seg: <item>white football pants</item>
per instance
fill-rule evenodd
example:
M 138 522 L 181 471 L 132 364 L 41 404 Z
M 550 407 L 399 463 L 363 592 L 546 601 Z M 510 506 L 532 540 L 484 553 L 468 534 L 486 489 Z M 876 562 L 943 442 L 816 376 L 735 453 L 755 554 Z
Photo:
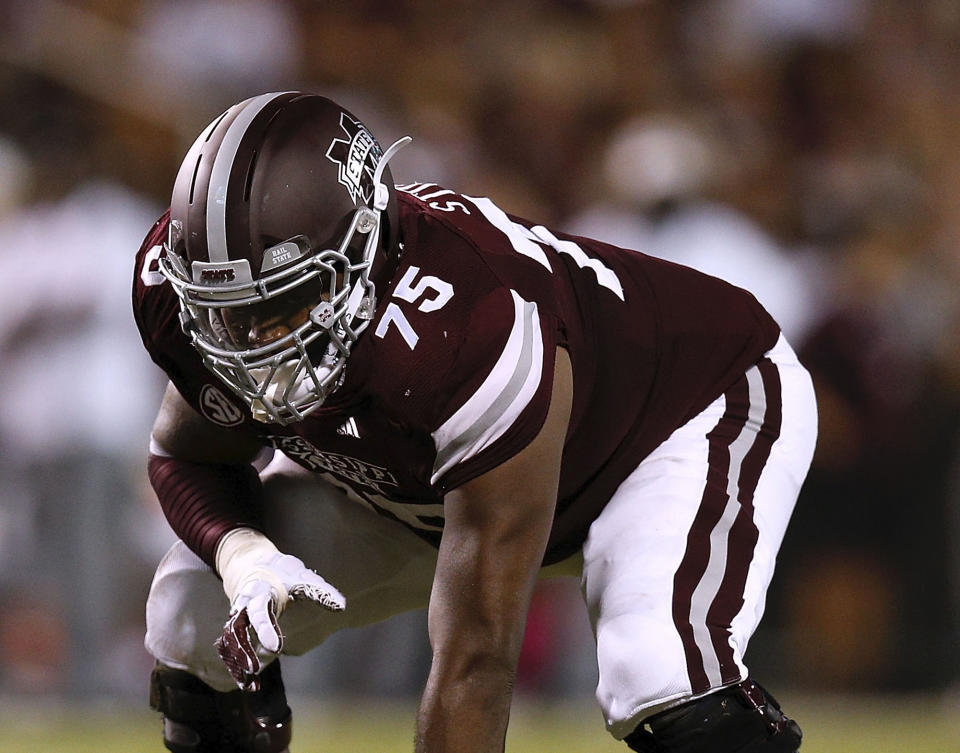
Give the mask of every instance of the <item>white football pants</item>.
M 782 337 L 775 348 L 707 408 L 674 432 L 622 483 L 590 530 L 582 551 L 581 587 L 596 637 L 599 674 L 597 697 L 611 734 L 619 739 L 630 733 L 641 719 L 665 708 L 747 678 L 743 655 L 763 612 L 777 552 L 812 455 L 816 436 L 816 409 L 810 377 Z M 437 552 L 407 529 L 361 506 L 279 454 L 262 474 L 267 502 L 284 526 L 265 531 L 281 550 L 296 555 L 344 593 L 348 609 L 337 614 L 293 602 L 280 618 L 287 654 L 302 655 L 339 629 L 373 623 L 428 604 Z M 219 691 L 236 688 L 213 648 L 230 608 L 218 577 L 179 541 L 160 562 L 148 599 L 146 649 L 162 663 L 191 672 Z M 544 574 L 570 574 L 556 565 Z

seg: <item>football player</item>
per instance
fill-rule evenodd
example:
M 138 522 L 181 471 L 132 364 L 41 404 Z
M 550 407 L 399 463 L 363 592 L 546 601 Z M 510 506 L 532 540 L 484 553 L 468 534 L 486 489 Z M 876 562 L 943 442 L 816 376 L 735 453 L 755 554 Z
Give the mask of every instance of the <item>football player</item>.
M 528 603 L 538 576 L 577 573 L 597 642 L 598 698 L 609 732 L 633 750 L 673 753 L 792 753 L 800 746 L 801 730 L 750 675 L 743 655 L 762 614 L 775 558 L 812 454 L 817 427 L 812 383 L 772 319 L 749 293 L 696 271 L 513 217 L 492 200 L 424 182 L 395 186 L 386 163 L 407 138 L 384 150 L 359 119 L 322 96 L 285 91 L 255 96 L 228 109 L 202 132 L 182 162 L 167 213 L 154 225 L 137 256 L 133 299 L 143 343 L 170 380 L 151 437 L 148 474 L 178 541 L 158 567 L 148 600 L 146 645 L 156 660 L 151 703 L 163 714 L 165 745 L 178 753 L 231 750 L 270 753 L 288 750 L 292 727 L 277 656 L 303 654 L 340 628 L 371 623 L 406 610 L 427 607 L 432 663 L 417 720 L 417 751 L 502 751 Z

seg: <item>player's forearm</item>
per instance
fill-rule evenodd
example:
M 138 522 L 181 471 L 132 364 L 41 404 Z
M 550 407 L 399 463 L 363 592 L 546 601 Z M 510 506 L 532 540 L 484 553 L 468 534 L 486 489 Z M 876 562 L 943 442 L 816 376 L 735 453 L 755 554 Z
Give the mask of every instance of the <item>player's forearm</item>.
M 460 672 L 435 660 L 421 703 L 417 727 L 416 753 L 499 753 L 503 752 L 515 677 L 515 664 L 496 654 L 487 656 L 459 657 L 458 663 L 464 671 Z
M 217 544 L 224 534 L 238 527 L 261 528 L 260 480 L 255 470 L 251 465 L 206 465 L 151 454 L 148 464 L 149 477 L 168 522 L 181 540 L 205 562 L 214 568 Z

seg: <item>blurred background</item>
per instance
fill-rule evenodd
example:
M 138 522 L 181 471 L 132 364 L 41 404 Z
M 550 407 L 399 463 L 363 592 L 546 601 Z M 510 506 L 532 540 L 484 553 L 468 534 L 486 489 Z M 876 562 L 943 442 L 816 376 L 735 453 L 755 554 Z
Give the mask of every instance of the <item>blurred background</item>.
M 493 199 L 512 213 L 698 267 L 752 290 L 776 317 L 815 376 L 822 418 L 818 451 L 781 554 L 765 618 L 746 658 L 768 685 L 812 693 L 926 693 L 950 702 L 960 694 L 960 421 L 960 137 L 960 5 L 954 0 L 484 0 L 355 0 L 351 3 L 242 0 L 1 0 L 0 5 L 0 445 L 0 698 L 118 698 L 144 705 L 151 661 L 142 647 L 143 604 L 155 564 L 173 539 L 145 479 L 146 442 L 164 382 L 141 346 L 129 308 L 133 254 L 166 203 L 180 159 L 200 129 L 233 102 L 267 90 L 303 89 L 324 93 L 352 109 L 385 144 L 409 132 L 415 140 L 391 165 L 397 181 L 429 180 Z M 430 659 L 422 614 L 334 637 L 321 651 L 284 667 L 293 691 L 316 696 L 417 697 Z M 520 695 L 589 699 L 595 680 L 591 637 L 575 583 L 559 581 L 542 585 L 533 604 L 520 675 Z

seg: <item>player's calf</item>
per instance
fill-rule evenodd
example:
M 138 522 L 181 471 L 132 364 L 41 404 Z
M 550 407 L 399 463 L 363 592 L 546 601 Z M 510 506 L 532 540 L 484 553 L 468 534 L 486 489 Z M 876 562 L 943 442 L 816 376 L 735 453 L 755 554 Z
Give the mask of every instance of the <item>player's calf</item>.
M 625 740 L 628 746 L 639 753 L 796 753 L 800 746 L 802 734 L 797 723 L 785 716 L 776 700 L 754 681 L 748 679 L 739 684 L 657 714 L 644 720 Z
M 261 689 L 254 692 L 218 692 L 189 673 L 158 664 L 151 675 L 150 706 L 163 714 L 163 732 L 166 749 L 178 753 L 287 753 L 291 738 L 291 713 L 287 704 L 278 661 L 274 662 L 261 672 Z

